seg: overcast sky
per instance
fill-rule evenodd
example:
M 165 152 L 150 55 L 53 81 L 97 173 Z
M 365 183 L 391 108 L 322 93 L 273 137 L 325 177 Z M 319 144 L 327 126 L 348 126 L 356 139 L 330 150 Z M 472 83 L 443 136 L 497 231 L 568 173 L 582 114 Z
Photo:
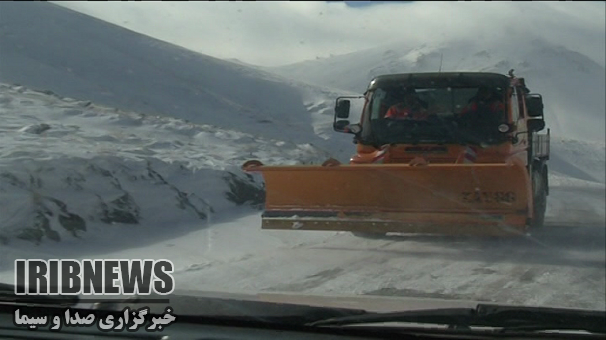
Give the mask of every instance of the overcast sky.
M 389 43 L 396 40 L 405 40 L 412 43 L 435 42 L 476 37 L 486 39 L 513 39 L 525 34 L 538 36 L 585 54 L 604 67 L 606 43 L 606 8 L 604 2 L 404 2 L 348 5 L 342 2 L 106 2 L 59 2 L 55 3 L 139 32 L 218 58 L 235 58 L 247 63 L 265 66 L 275 66 L 355 51 Z

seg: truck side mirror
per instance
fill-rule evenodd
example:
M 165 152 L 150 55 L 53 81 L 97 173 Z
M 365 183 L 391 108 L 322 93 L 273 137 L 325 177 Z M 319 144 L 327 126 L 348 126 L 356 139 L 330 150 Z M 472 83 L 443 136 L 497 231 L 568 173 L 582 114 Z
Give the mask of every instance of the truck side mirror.
M 543 119 L 529 119 L 527 122 L 527 126 L 528 130 L 535 132 L 537 132 L 543 130 L 545 127 L 545 123 Z
M 348 100 L 342 99 L 338 99 L 335 108 L 336 117 L 341 119 L 345 119 L 349 118 L 350 105 L 350 101 Z
M 544 109 L 542 98 L 540 94 L 530 94 L 526 96 L 526 103 L 528 116 L 533 117 L 542 117 L 543 115 L 543 107 Z

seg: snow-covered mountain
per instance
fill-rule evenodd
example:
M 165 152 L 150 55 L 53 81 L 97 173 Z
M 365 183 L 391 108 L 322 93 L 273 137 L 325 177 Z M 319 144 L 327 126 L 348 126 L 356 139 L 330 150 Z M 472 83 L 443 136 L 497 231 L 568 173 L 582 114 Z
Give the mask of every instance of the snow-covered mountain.
M 352 138 L 339 134 L 325 134 L 331 128 L 332 104 L 337 96 L 344 93 L 299 82 L 286 80 L 279 76 L 240 63 L 227 61 L 196 53 L 53 4 L 42 2 L 1 2 L 0 7 L 0 82 L 24 85 L 34 89 L 49 90 L 63 96 L 92 101 L 100 105 L 182 119 L 273 138 L 282 138 L 286 133 L 293 142 L 317 144 L 335 150 L 333 143 L 350 146 Z
M 517 76 L 524 77 L 531 91 L 543 94 L 546 110 L 546 122 L 554 134 L 567 138 L 595 141 L 605 141 L 606 107 L 606 75 L 604 67 L 582 54 L 537 38 L 531 38 L 523 36 L 512 36 L 510 40 L 499 40 L 488 42 L 483 40 L 463 39 L 442 44 L 427 44 L 420 46 L 413 46 L 409 43 L 395 44 L 333 57 L 267 69 L 290 78 L 361 93 L 373 77 L 382 74 L 416 72 L 457 71 L 485 71 L 506 74 L 510 69 L 514 69 Z
M 246 160 L 257 159 L 284 164 L 319 163 L 329 156 L 310 144 L 297 144 L 287 141 L 265 139 L 241 132 L 185 122 L 179 119 L 127 112 L 101 106 L 91 103 L 30 90 L 24 87 L 0 84 L 0 212 L 0 239 L 23 238 L 38 242 L 49 239 L 58 241 L 80 236 L 93 230 L 93 235 L 108 235 L 101 231 L 116 225 L 144 226 L 152 229 L 159 225 L 173 225 L 176 230 L 181 225 L 198 228 L 207 226 L 212 215 L 222 217 L 229 209 L 242 205 L 259 207 L 264 198 L 263 186 L 258 177 L 244 175 L 239 168 Z
M 0 108 L 2 137 L 0 187 L 3 193 L 1 207 L 0 235 L 5 241 L 16 236 L 38 241 L 49 239 L 65 241 L 113 225 L 189 225 L 205 224 L 210 213 L 216 220 L 238 205 L 259 203 L 263 198 L 261 183 L 241 173 L 239 167 L 248 159 L 258 159 L 269 164 L 319 163 L 331 156 L 346 160 L 352 152 L 351 136 L 331 133 L 332 105 L 336 96 L 345 93 L 289 80 L 241 63 L 225 61 L 192 52 L 55 5 L 43 3 L 0 3 L 0 83 L 4 83 Z

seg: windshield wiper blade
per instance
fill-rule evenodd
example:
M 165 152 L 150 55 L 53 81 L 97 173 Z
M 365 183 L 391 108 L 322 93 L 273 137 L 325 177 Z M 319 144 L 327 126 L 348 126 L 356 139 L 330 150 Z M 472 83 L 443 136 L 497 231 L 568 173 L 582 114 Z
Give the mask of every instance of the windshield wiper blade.
M 340 318 L 336 318 L 321 320 L 308 324 L 310 326 L 337 326 L 357 324 L 396 322 L 421 323 L 438 324 L 469 324 L 470 321 L 473 321 L 476 310 L 472 308 L 447 308 L 443 309 L 417 310 L 408 311 L 383 313 L 371 312 L 361 315 L 348 316 Z
M 61 306 L 76 306 L 79 302 L 79 296 L 71 295 L 19 295 L 15 294 L 15 286 L 11 284 L 0 283 L 0 304 L 3 303 L 34 304 L 52 305 Z
M 593 333 L 606 334 L 606 311 L 600 311 L 564 308 L 540 307 L 526 307 L 480 304 L 477 309 L 479 315 L 487 326 L 503 327 L 503 331 L 526 330 L 542 331 L 553 330 L 564 330 L 585 331 Z
M 595 333 L 606 334 L 606 312 L 544 307 L 524 307 L 480 304 L 475 308 L 451 308 L 382 313 L 370 313 L 362 315 L 328 319 L 309 323 L 308 326 L 345 326 L 357 324 L 385 323 L 390 322 L 424 324 L 447 325 L 451 327 L 485 327 L 500 328 L 504 331 L 515 330 L 566 330 L 585 331 Z

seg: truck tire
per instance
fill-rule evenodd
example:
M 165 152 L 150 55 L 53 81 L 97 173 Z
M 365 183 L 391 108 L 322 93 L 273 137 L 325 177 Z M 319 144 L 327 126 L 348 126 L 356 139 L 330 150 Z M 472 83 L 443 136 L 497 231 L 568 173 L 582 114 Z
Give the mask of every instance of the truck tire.
M 535 170 L 532 177 L 533 195 L 534 200 L 533 205 L 533 216 L 530 227 L 533 229 L 538 229 L 543 228 L 544 224 L 546 208 L 547 193 L 546 182 L 542 172 Z

